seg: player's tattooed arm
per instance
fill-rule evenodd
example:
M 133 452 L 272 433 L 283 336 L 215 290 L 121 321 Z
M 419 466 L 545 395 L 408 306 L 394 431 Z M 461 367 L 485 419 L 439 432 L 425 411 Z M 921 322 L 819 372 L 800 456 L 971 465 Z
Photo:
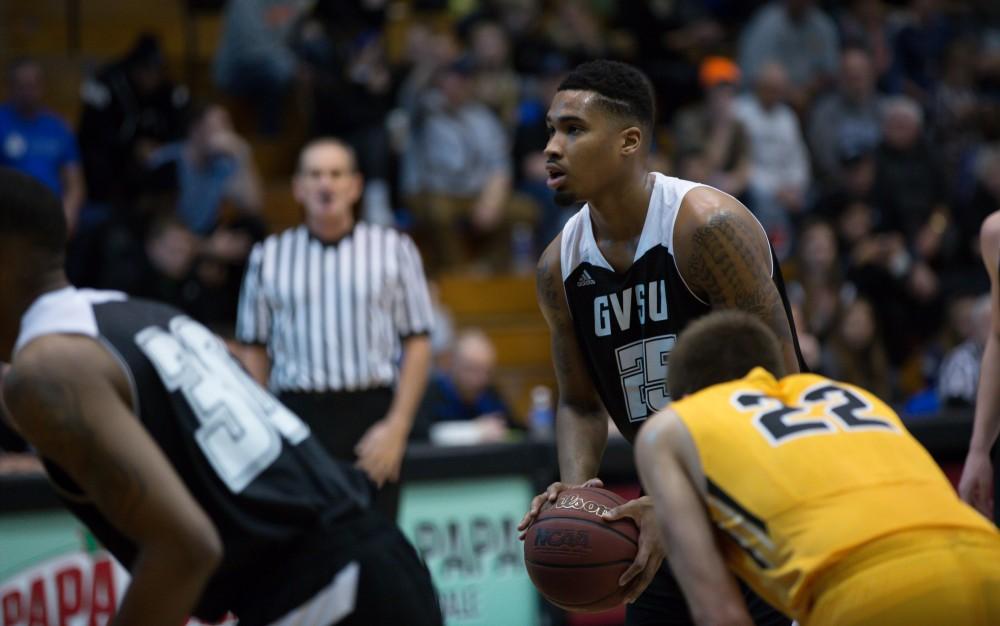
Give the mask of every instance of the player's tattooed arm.
M 41 455 L 63 469 L 82 491 L 82 498 L 136 545 L 137 555 L 132 567 L 133 581 L 119 609 L 115 624 L 175 625 L 186 620 L 222 556 L 222 545 L 215 527 L 131 409 L 122 389 L 127 387 L 120 367 L 101 345 L 86 337 L 55 335 L 38 338 L 19 352 L 4 384 L 4 396 L 16 426 Z
M 557 413 L 556 430 L 561 478 L 563 483 L 577 484 L 596 476 L 607 441 L 607 416 L 585 365 L 583 356 L 573 330 L 571 316 L 563 289 L 559 255 L 559 237 L 541 255 L 536 276 L 536 288 L 539 305 L 548 324 L 552 339 L 552 359 L 559 390 L 559 405 Z
M 776 333 L 782 344 L 787 372 L 795 372 L 799 370 L 790 324 L 779 292 L 772 278 L 773 267 L 770 247 L 761 228 L 746 208 L 728 196 L 707 188 L 698 188 L 688 193 L 682 205 L 675 230 L 674 243 L 678 268 L 685 281 L 695 294 L 710 304 L 713 309 L 740 309 L 756 315 Z

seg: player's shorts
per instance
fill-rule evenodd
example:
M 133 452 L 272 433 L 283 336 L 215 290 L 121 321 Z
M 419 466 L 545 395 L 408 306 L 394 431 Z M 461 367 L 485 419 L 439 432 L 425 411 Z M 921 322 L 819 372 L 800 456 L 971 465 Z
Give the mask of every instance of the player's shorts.
M 922 529 L 900 533 L 871 543 L 856 552 L 823 576 L 814 590 L 814 607 L 802 622 L 803 626 L 995 626 L 1000 624 L 1000 536 L 985 532 L 960 529 Z
M 647 588 L 634 603 L 626 606 L 626 626 L 694 626 L 685 598 L 666 561 L 665 561 Z M 792 620 L 773 608 L 742 583 L 738 581 L 749 611 L 756 626 L 789 626 Z

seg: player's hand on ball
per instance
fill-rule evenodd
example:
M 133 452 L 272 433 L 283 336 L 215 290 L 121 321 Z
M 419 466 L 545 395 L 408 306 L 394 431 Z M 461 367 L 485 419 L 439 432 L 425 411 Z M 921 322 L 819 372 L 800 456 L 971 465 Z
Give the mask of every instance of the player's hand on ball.
M 993 467 L 987 452 L 971 450 L 968 454 L 959 483 L 959 494 L 962 499 L 975 508 L 988 519 L 992 520 L 994 511 L 993 488 Z
M 525 537 L 528 528 L 545 507 L 554 503 L 560 492 L 569 489 L 581 487 L 603 487 L 603 482 L 598 478 L 592 478 L 579 485 L 571 485 L 560 482 L 554 482 L 546 489 L 544 493 L 538 495 L 533 498 L 528 511 L 522 519 L 517 528 L 520 532 L 519 539 L 523 541 Z
M 627 517 L 634 520 L 639 529 L 638 549 L 634 562 L 622 575 L 618 581 L 621 586 L 626 587 L 625 602 L 632 603 L 638 598 L 650 583 L 661 566 L 665 556 L 665 549 L 657 526 L 653 504 L 650 496 L 643 496 L 606 512 L 602 515 L 603 519 L 610 522 Z

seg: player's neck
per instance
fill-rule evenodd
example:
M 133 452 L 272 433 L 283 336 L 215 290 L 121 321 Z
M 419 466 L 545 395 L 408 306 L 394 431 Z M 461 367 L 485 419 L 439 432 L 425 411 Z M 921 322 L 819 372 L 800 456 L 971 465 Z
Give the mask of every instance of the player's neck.
M 655 180 L 654 175 L 647 170 L 630 177 L 624 185 L 614 187 L 588 201 L 591 219 L 595 232 L 595 237 L 599 239 L 621 241 L 625 241 L 638 237 L 641 233 L 644 225 Z

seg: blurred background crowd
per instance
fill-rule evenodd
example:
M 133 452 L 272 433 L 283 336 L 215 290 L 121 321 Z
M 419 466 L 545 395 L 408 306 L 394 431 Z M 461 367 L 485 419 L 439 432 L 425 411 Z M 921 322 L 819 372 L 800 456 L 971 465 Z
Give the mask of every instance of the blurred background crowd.
M 366 183 L 359 216 L 408 231 L 418 243 L 430 278 L 444 283 L 464 275 L 475 292 L 506 276 L 529 284 L 537 255 L 559 231 L 570 212 L 554 204 L 544 182 L 545 112 L 561 77 L 579 61 L 610 57 L 636 64 L 651 77 L 659 102 L 651 169 L 716 186 L 743 201 L 762 222 L 784 268 L 804 354 L 813 370 L 867 387 L 915 416 L 974 402 L 979 359 L 989 325 L 988 282 L 977 251 L 979 226 L 986 215 L 1000 207 L 1000 4 L 986 0 L 735 1 L 731 0 L 179 0 L 155 5 L 180 27 L 157 29 L 167 18 L 140 14 L 132 27 L 107 10 L 108 31 L 126 29 L 128 44 L 115 56 L 95 55 L 66 22 L 69 65 L 54 63 L 35 38 L 48 33 L 39 9 L 5 3 L 0 47 L 7 69 L 0 107 L 0 164 L 28 171 L 62 197 L 73 232 L 67 269 L 76 285 L 115 289 L 171 302 L 225 336 L 231 336 L 243 268 L 253 243 L 302 219 L 288 186 L 298 148 L 312 136 L 338 136 L 354 147 Z M 551 401 L 542 387 L 513 398 L 497 391 L 495 336 L 457 320 L 448 297 L 439 299 L 434 342 L 439 370 L 425 400 L 424 421 L 480 418 L 486 438 L 501 438 Z

